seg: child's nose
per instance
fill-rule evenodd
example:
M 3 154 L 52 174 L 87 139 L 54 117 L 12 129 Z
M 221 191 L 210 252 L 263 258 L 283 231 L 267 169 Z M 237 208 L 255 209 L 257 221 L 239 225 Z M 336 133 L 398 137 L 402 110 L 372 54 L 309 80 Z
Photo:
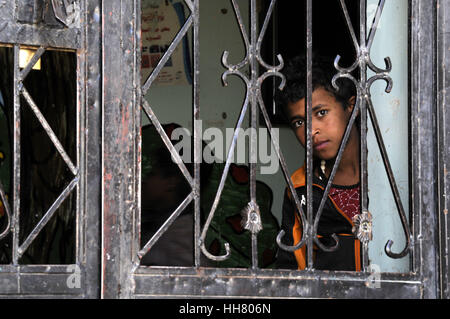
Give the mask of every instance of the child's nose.
M 313 126 L 312 129 L 312 135 L 313 137 L 318 134 L 320 133 L 320 131 L 319 127 L 315 126 Z

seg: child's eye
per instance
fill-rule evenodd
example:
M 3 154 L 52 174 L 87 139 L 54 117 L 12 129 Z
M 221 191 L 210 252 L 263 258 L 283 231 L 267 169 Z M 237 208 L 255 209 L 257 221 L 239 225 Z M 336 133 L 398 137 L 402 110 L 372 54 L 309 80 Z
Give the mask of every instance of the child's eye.
M 297 120 L 295 121 L 291 124 L 295 127 L 293 128 L 298 128 L 302 126 L 304 123 L 304 121 L 302 120 Z
M 326 116 L 325 115 L 329 112 L 326 110 L 321 110 L 317 112 L 317 115 L 320 117 Z

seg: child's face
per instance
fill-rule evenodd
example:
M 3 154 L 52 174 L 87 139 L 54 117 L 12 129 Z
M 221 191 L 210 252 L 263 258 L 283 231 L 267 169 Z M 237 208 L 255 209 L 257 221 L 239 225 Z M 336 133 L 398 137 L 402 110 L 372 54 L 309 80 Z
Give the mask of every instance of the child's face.
M 320 87 L 313 91 L 312 96 L 312 132 L 313 152 L 314 156 L 324 160 L 330 160 L 337 156 L 338 150 L 354 105 L 353 103 L 345 109 L 335 98 L 332 94 Z M 305 147 L 306 141 L 306 124 L 305 101 L 304 98 L 296 102 L 288 104 L 288 113 L 290 124 L 301 144 Z

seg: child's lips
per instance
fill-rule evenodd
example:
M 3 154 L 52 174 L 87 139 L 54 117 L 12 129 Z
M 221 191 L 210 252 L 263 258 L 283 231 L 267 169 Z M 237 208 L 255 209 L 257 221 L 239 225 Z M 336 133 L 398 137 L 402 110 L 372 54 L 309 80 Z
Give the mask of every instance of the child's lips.
M 321 142 L 314 143 L 314 149 L 318 151 L 323 149 L 328 145 L 329 141 L 319 141 Z

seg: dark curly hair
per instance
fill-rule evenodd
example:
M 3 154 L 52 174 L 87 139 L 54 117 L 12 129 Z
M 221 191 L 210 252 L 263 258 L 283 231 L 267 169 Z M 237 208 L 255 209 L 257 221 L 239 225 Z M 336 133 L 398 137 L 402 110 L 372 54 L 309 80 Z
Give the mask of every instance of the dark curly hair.
M 312 66 L 312 91 L 321 87 L 333 95 L 338 102 L 346 109 L 349 105 L 349 100 L 352 96 L 356 96 L 356 90 L 352 81 L 345 78 L 339 78 L 336 82 L 340 90 L 336 90 L 332 85 L 332 78 L 337 72 L 333 64 L 333 59 L 322 56 L 313 57 Z M 294 103 L 306 97 L 306 79 L 307 65 L 305 56 L 297 56 L 288 62 L 281 72 L 286 77 L 286 83 L 283 90 L 277 90 L 275 97 L 276 103 L 282 108 L 285 119 L 288 120 L 286 107 L 291 103 Z

